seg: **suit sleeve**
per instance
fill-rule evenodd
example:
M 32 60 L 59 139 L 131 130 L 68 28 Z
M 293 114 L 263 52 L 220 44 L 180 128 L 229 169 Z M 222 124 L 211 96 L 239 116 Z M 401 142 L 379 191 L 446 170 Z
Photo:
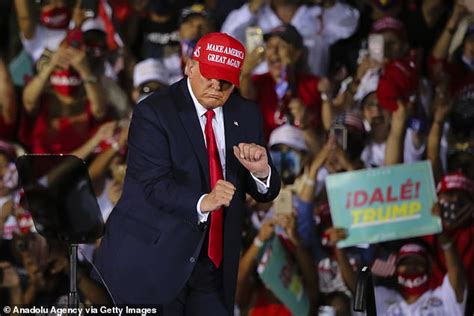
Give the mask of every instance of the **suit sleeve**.
M 267 156 L 269 165 L 271 169 L 270 185 L 268 191 L 264 194 L 260 193 L 257 187 L 257 183 L 248 170 L 246 174 L 247 192 L 257 201 L 263 203 L 272 201 L 279 194 L 281 183 L 280 177 L 271 160 L 268 150 L 267 151 Z M 258 130 L 256 143 L 266 148 L 267 147 L 264 140 L 263 131 L 263 119 L 259 111 L 256 111 L 257 123 L 256 125 Z
M 173 174 L 171 159 L 169 151 L 169 140 L 161 124 L 158 116 L 145 101 L 135 107 L 130 127 L 128 142 L 127 174 L 142 185 L 146 201 L 160 210 L 180 217 L 188 221 L 194 225 L 197 225 L 198 219 L 196 208 L 200 196 L 206 192 L 195 192 L 184 184 L 177 183 Z

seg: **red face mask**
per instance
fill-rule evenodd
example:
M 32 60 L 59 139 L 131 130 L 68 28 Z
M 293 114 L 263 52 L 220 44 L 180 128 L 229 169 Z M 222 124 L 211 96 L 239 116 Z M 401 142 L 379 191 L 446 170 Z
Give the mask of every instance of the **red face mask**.
M 400 291 L 402 295 L 407 296 L 415 295 L 420 296 L 429 289 L 428 278 L 428 274 L 424 273 L 409 274 L 405 273 L 398 273 L 397 278 Z
M 82 81 L 79 75 L 73 69 L 69 68 L 70 69 L 59 69 L 52 72 L 50 76 L 50 82 L 52 87 L 55 92 L 61 95 L 66 96 L 72 96 L 76 94 L 82 84 Z
M 71 16 L 70 10 L 66 7 L 54 7 L 54 8 L 43 10 L 40 15 L 40 23 L 46 27 L 52 29 L 66 29 L 69 23 Z

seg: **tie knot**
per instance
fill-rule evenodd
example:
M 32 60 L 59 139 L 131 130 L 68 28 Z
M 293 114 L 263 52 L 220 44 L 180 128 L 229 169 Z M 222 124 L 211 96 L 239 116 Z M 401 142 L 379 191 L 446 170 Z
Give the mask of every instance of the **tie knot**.
M 215 114 L 214 110 L 210 109 L 212 110 L 207 110 L 207 112 L 205 114 L 208 121 L 212 121 L 212 120 L 215 115 Z

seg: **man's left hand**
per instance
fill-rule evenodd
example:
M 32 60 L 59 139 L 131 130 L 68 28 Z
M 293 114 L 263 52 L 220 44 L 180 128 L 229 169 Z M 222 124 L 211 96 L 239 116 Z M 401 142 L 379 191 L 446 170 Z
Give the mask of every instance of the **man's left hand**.
M 266 150 L 265 148 L 256 144 L 239 143 L 239 146 L 233 146 L 234 154 L 241 164 L 256 177 L 260 179 L 268 178 L 269 173 L 268 160 Z

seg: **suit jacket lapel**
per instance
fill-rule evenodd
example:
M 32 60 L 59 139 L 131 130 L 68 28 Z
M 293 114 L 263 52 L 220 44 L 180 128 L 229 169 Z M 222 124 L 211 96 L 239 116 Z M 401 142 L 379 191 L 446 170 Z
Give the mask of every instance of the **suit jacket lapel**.
M 237 108 L 236 104 L 233 104 L 233 100 L 236 100 L 231 96 L 223 107 L 224 125 L 225 134 L 226 152 L 226 180 L 236 185 L 237 178 L 238 162 L 234 155 L 233 148 L 234 145 L 238 145 L 239 138 L 238 137 L 242 131 L 239 131 L 239 128 Z
M 179 88 L 176 95 L 177 104 L 179 116 L 182 122 L 185 131 L 202 168 L 206 182 L 209 186 L 210 183 L 209 174 L 209 164 L 204 140 L 201 127 L 197 115 L 191 96 L 188 91 L 186 78 L 179 82 Z

